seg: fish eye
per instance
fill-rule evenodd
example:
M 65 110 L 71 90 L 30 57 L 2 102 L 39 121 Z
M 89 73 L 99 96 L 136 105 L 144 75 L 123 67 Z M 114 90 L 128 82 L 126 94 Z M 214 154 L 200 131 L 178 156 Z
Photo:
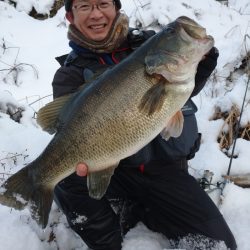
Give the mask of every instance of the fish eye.
M 164 27 L 163 31 L 164 29 L 164 33 L 173 34 L 177 31 L 176 30 L 174 26 L 172 25 L 166 25 L 168 26 Z
M 167 30 L 167 32 L 171 33 L 169 34 L 174 34 L 175 33 L 175 29 L 171 27 L 170 26 Z

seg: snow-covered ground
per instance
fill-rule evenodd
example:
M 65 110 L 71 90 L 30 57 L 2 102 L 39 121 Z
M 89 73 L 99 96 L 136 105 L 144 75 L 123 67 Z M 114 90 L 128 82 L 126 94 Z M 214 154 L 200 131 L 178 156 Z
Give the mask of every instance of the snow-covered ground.
M 64 16 L 64 8 L 60 9 L 55 17 L 41 21 L 34 19 L 27 14 L 33 6 L 39 13 L 47 14 L 53 4 L 54 0 L 14 0 L 18 3 L 16 9 L 5 1 L 0 1 L 0 184 L 11 175 L 38 156 L 52 138 L 38 127 L 34 118 L 34 113 L 53 98 L 51 84 L 55 71 L 59 66 L 54 58 L 69 52 L 68 42 L 66 37 L 67 25 Z M 241 107 L 244 94 L 249 76 L 243 72 L 234 75 L 231 82 L 227 80 L 230 75 L 240 64 L 242 60 L 250 50 L 250 5 L 249 0 L 229 0 L 229 6 L 222 5 L 214 0 L 186 0 L 180 1 L 154 0 L 122 0 L 123 9 L 131 18 L 131 27 L 140 22 L 144 27 L 158 30 L 160 25 L 165 25 L 179 16 L 185 15 L 194 19 L 206 28 L 208 33 L 215 38 L 215 44 L 220 52 L 217 69 L 204 89 L 194 100 L 199 108 L 197 115 L 200 130 L 203 135 L 201 149 L 190 163 L 190 172 L 198 179 L 206 168 L 214 173 L 213 183 L 223 180 L 221 176 L 227 172 L 230 159 L 220 150 L 217 138 L 223 124 L 223 119 L 211 120 L 216 107 L 220 107 L 222 111 L 230 111 L 232 104 Z M 48 227 L 43 231 L 32 221 L 28 210 L 16 211 L 0 204 L 0 250 L 22 250 L 26 249 L 39 250 L 55 250 L 86 249 L 85 243 L 69 229 L 64 216 L 53 203 Z M 239 250 L 248 250 L 250 234 L 250 190 L 241 188 L 233 184 L 228 184 L 225 188 L 222 203 L 219 203 L 218 191 L 212 192 L 211 196 L 219 207 L 236 238 Z M 164 236 L 150 231 L 141 222 L 124 237 L 123 250 L 161 250 L 169 248 L 169 242 Z M 235 152 L 239 157 L 233 160 L 231 174 L 249 173 L 250 142 L 243 139 L 237 139 Z M 250 94 L 248 92 L 242 118 L 242 127 L 250 122 L 250 111 L 249 104 Z M 6 110 L 15 110 L 16 106 L 23 109 L 22 116 L 20 123 L 13 121 Z

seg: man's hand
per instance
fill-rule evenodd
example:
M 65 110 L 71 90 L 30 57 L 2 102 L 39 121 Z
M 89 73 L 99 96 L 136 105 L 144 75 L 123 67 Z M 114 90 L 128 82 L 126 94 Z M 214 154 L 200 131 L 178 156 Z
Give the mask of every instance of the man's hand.
M 88 171 L 88 167 L 85 163 L 81 162 L 77 164 L 76 169 L 76 174 L 79 176 L 83 177 L 87 175 Z
M 191 97 L 195 96 L 196 95 L 201 91 L 205 84 L 208 78 L 211 74 L 215 68 L 217 64 L 217 60 L 219 56 L 219 52 L 217 48 L 215 47 L 213 47 L 203 58 L 199 63 L 197 68 L 197 72 L 195 76 L 195 87 L 191 95 Z
M 209 75 L 210 75 L 215 68 L 217 64 L 217 60 L 219 56 L 219 52 L 217 48 L 215 47 L 214 47 L 205 55 L 204 55 L 199 65 L 200 67 L 201 65 L 204 69 L 204 70 L 208 71 Z

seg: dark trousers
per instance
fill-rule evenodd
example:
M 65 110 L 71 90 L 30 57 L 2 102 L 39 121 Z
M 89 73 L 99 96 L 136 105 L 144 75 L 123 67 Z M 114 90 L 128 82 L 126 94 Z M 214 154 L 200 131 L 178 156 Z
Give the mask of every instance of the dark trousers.
M 106 194 L 101 200 L 96 200 L 89 197 L 85 177 L 80 177 L 75 174 L 73 174 L 61 181 L 55 188 L 55 201 L 67 217 L 68 222 L 71 227 L 84 241 L 91 248 L 97 250 L 121 250 L 122 232 L 125 233 L 139 221 L 141 221 L 150 229 L 163 234 L 170 239 L 174 239 L 191 234 L 198 234 L 206 236 L 216 240 L 223 240 L 231 250 L 236 249 L 236 242 L 227 224 L 218 209 L 210 198 L 200 187 L 196 180 L 188 174 L 187 170 L 173 166 L 158 166 L 147 168 L 147 165 L 143 173 L 138 168 L 120 167 L 116 169 Z

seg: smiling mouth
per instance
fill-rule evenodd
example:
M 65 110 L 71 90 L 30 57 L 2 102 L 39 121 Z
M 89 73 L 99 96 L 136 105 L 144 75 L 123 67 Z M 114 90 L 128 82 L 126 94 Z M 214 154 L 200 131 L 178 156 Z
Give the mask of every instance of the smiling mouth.
M 96 25 L 90 25 L 89 28 L 93 30 L 98 30 L 102 29 L 106 27 L 106 24 L 100 24 Z

